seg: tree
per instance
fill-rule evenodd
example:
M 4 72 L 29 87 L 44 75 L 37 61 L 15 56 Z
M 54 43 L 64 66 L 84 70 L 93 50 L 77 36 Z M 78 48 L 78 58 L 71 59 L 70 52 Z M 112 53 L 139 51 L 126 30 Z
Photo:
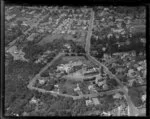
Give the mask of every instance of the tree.
M 41 77 L 49 77 L 49 71 L 47 70 L 45 71 L 41 74 Z
M 52 84 L 45 86 L 44 85 L 44 89 L 49 90 L 50 91 L 54 89 L 54 85 L 50 85 Z
M 44 48 L 38 45 L 34 45 L 31 43 L 30 45 L 30 43 L 25 47 L 23 48 L 23 52 L 25 52 L 25 58 L 27 59 L 31 59 L 29 60 L 34 61 L 38 55 L 44 52 Z
M 29 113 L 33 111 L 35 109 L 35 105 L 29 104 L 29 103 L 24 106 L 24 110 L 25 112 L 29 112 Z
M 77 116 L 81 115 L 87 111 L 86 105 L 85 104 L 85 100 L 84 99 L 80 99 L 80 100 L 75 101 L 71 107 L 71 112 L 72 116 Z

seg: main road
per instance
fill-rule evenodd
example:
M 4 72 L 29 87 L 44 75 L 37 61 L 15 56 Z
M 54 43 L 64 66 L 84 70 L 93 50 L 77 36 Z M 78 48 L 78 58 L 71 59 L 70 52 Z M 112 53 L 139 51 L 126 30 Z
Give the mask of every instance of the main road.
M 75 100 L 83 98 L 87 98 L 96 97 L 99 95 L 103 95 L 105 94 L 110 95 L 120 91 L 120 89 L 109 90 L 104 92 L 96 93 L 92 94 L 88 94 L 76 96 L 69 95 L 67 94 L 63 94 L 53 91 L 47 91 L 47 90 L 35 87 L 34 85 L 36 81 L 36 79 L 37 81 L 39 77 L 40 79 L 40 76 L 44 71 L 48 69 L 48 67 L 49 67 L 53 64 L 54 64 L 55 61 L 58 60 L 64 56 L 65 56 L 65 53 L 59 53 L 53 60 L 40 70 L 40 72 L 36 75 L 34 77 L 29 83 L 27 86 L 30 90 L 37 90 L 39 92 L 45 93 L 49 93 L 53 95 L 59 95 L 61 96 L 73 98 Z
M 86 40 L 86 44 L 85 49 L 87 58 L 91 61 L 97 65 L 101 67 L 102 66 L 109 75 L 110 76 L 116 80 L 119 85 L 121 90 L 124 94 L 127 101 L 129 107 L 129 111 L 128 115 L 131 116 L 137 116 L 138 114 L 138 110 L 134 105 L 131 100 L 129 94 L 128 96 L 128 91 L 127 87 L 125 87 L 119 79 L 110 71 L 109 70 L 105 65 L 101 63 L 95 58 L 90 55 L 90 44 L 91 44 L 90 42 L 92 34 L 92 32 L 94 21 L 94 12 L 91 8 L 91 17 L 89 27 L 87 36 Z
M 91 18 L 90 18 L 88 30 L 86 39 L 85 52 L 88 54 L 90 54 L 90 45 L 91 45 L 90 41 L 92 34 L 92 30 L 94 25 L 95 13 L 91 8 Z

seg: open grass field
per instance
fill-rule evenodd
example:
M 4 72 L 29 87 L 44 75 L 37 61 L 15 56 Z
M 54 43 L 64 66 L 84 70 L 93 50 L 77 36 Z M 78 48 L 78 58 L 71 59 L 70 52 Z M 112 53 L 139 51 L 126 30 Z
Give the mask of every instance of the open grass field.
M 53 41 L 53 40 L 58 39 L 72 40 L 76 42 L 82 42 L 83 40 L 83 38 L 77 39 L 72 36 L 73 35 L 65 34 L 51 34 L 53 35 L 48 35 L 44 37 L 41 41 L 40 40 L 37 44 L 42 46 L 48 43 L 54 42 Z

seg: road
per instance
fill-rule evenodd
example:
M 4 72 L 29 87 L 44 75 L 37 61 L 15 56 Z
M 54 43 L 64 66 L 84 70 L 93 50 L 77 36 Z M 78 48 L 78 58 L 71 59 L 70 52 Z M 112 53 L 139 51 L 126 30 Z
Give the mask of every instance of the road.
M 65 56 L 65 53 L 59 53 L 54 59 L 43 68 L 42 68 L 40 72 L 36 75 L 35 76 L 29 83 L 27 87 L 32 90 L 36 90 L 43 93 L 49 93 L 53 95 L 59 95 L 61 96 L 73 98 L 75 100 L 80 99 L 84 97 L 84 98 L 88 98 L 97 97 L 99 95 L 104 95 L 104 94 L 108 95 L 115 94 L 117 92 L 122 92 L 120 91 L 124 92 L 126 100 L 127 100 L 129 107 L 129 115 L 132 116 L 136 116 L 138 114 L 138 110 L 133 104 L 129 96 L 128 95 L 127 89 L 123 86 L 121 89 L 121 87 L 118 89 L 111 90 L 103 92 L 92 94 L 88 94 L 84 95 L 74 96 L 66 94 L 63 94 L 52 91 L 48 91 L 44 89 L 39 89 L 41 88 L 34 87 L 35 82 L 46 69 L 52 65 L 55 61 L 64 56 Z M 103 66 L 107 69 L 107 73 L 110 75 L 112 75 L 112 73 L 106 68 L 108 67 Z M 95 63 L 100 66 L 102 66 L 104 65 L 99 62 Z M 91 58 L 93 62 L 93 57 L 89 56 L 88 58 Z M 122 83 L 119 80 L 120 79 L 116 79 L 119 81 L 118 82 Z M 115 75 L 111 76 L 114 77 L 115 77 Z
M 94 20 L 95 16 L 94 18 L 95 14 L 94 12 L 91 8 L 91 18 L 90 18 L 88 31 L 86 39 L 85 51 L 88 55 L 90 52 L 90 44 L 91 46 L 90 40 L 92 35 L 92 31 L 94 24 Z
M 36 75 L 35 76 L 29 83 L 27 86 L 30 90 L 36 90 L 43 93 L 50 93 L 54 95 L 60 95 L 61 96 L 73 98 L 75 100 L 80 99 L 84 97 L 84 98 L 95 97 L 99 95 L 103 95 L 104 93 L 109 95 L 117 92 L 121 90 L 119 89 L 117 89 L 108 91 L 102 92 L 98 94 L 99 93 L 92 94 L 88 94 L 84 95 L 74 96 L 66 94 L 63 94 L 52 91 L 47 91 L 47 90 L 35 87 L 34 86 L 35 83 L 43 72 L 49 68 L 47 67 L 49 67 L 57 60 L 66 55 L 64 54 L 66 53 L 59 53 L 53 60 L 40 70 L 40 72 Z
M 128 96 L 128 91 L 127 87 L 125 87 L 119 79 L 113 74 L 112 73 L 105 65 L 101 63 L 96 59 L 90 55 L 90 42 L 92 34 L 92 30 L 94 21 L 94 13 L 95 12 L 91 11 L 91 15 L 90 24 L 88 30 L 88 32 L 86 40 L 86 44 L 85 49 L 87 58 L 92 62 L 101 67 L 102 66 L 105 70 L 108 75 L 109 73 L 109 76 L 115 79 L 119 85 L 120 89 L 118 89 L 106 92 L 104 93 L 106 94 L 110 94 L 115 93 L 119 91 L 122 91 L 124 94 L 127 101 L 129 107 L 129 111 L 128 115 L 131 116 L 137 116 L 138 114 L 138 110 L 134 105 L 131 100 L 129 94 Z M 33 90 L 38 90 L 39 92 L 55 94 L 62 96 L 68 97 L 72 97 L 75 101 L 75 99 L 79 99 L 85 97 L 85 98 L 89 97 L 93 97 L 98 95 L 105 94 L 103 93 L 101 93 L 97 94 L 99 93 L 84 95 L 77 96 L 73 96 L 66 94 L 62 94 L 52 91 L 45 91 L 47 90 L 37 88 L 33 86 L 35 82 L 38 78 L 42 72 L 43 72 L 49 67 L 58 59 L 61 57 L 62 57 L 66 54 L 62 53 L 59 53 L 55 58 L 42 69 L 41 70 L 30 82 L 28 86 L 28 88 L 32 90 L 35 89 Z
M 92 34 L 92 30 L 94 21 L 94 13 L 91 9 L 91 16 L 90 23 L 87 36 L 86 41 L 85 52 L 86 50 L 86 57 L 92 62 L 101 67 L 102 66 L 105 70 L 107 74 L 109 74 L 110 77 L 114 78 L 119 85 L 119 86 L 121 90 L 124 94 L 127 101 L 129 107 L 129 111 L 128 115 L 131 116 L 137 116 L 138 114 L 138 110 L 134 105 L 131 100 L 129 94 L 128 96 L 128 91 L 127 87 L 125 87 L 119 79 L 110 71 L 109 70 L 105 65 L 101 63 L 95 58 L 90 55 L 90 44 L 91 44 L 90 42 Z
M 55 95 L 60 95 L 61 96 L 73 98 L 75 100 L 80 99 L 84 97 L 85 98 L 97 97 L 99 95 L 105 95 L 103 94 L 109 95 L 113 94 L 119 91 L 120 91 L 120 89 L 110 90 L 104 92 L 92 94 L 88 94 L 84 95 L 74 96 L 66 94 L 62 94 L 57 92 L 51 91 L 47 91 L 47 90 L 35 87 L 34 86 L 35 83 L 43 72 L 49 68 L 47 67 L 49 67 L 57 60 L 66 55 L 64 54 L 66 53 L 59 53 L 53 60 L 40 70 L 40 72 L 36 75 L 35 76 L 29 83 L 27 86 L 30 90 L 36 90 L 43 93 L 49 93 Z
M 28 86 L 27 87 L 32 90 L 33 89 L 38 89 L 33 86 L 35 83 L 35 82 L 46 69 L 52 65 L 55 61 L 64 56 L 65 56 L 65 53 L 59 53 L 53 60 L 40 70 L 40 72 L 36 75 L 35 76 L 30 82 Z
M 42 19 L 40 19 L 35 23 L 31 25 L 29 29 L 24 32 L 23 35 L 25 35 L 35 27 L 39 24 L 39 22 L 43 20 L 43 19 L 49 15 L 49 12 L 48 14 L 42 17 L 40 18 Z M 5 52 L 6 51 L 11 47 L 18 41 L 20 40 L 20 37 L 17 37 L 16 39 L 9 43 L 7 47 L 5 48 Z M 37 18 L 41 16 L 43 12 L 37 16 Z M 22 36 L 22 35 L 21 34 L 21 36 Z
M 129 115 L 132 116 L 137 116 L 138 114 L 138 110 L 134 105 L 131 100 L 129 94 L 128 96 L 128 91 L 127 87 L 125 87 L 117 77 L 113 74 L 112 74 L 111 70 L 110 72 L 109 70 L 106 66 L 95 59 L 95 58 L 88 54 L 86 54 L 87 58 L 91 61 L 97 65 L 101 67 L 102 66 L 110 77 L 114 78 L 117 82 L 118 83 L 121 90 L 124 94 L 128 104 L 129 108 Z

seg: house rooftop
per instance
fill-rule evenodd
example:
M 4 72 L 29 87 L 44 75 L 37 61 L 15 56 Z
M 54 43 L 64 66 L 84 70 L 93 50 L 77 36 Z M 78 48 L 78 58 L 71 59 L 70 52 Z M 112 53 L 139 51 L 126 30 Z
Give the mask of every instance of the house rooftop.
M 92 98 L 94 105 L 99 105 L 100 103 L 98 99 L 99 98 Z

